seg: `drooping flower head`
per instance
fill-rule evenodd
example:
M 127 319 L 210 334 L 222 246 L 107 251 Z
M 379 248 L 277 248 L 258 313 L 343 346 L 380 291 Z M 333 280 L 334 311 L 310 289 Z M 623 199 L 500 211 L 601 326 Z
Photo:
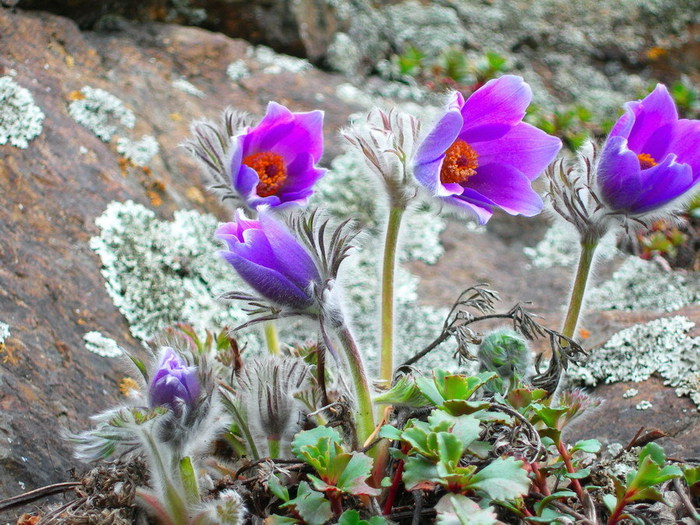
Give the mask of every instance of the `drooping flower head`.
M 626 112 L 615 124 L 603 148 L 597 172 L 597 184 L 599 193 L 603 201 L 612 211 L 632 215 L 642 215 L 655 211 L 689 192 L 700 180 L 700 120 L 679 119 L 673 99 L 664 85 L 659 84 L 644 100 L 626 103 Z
M 191 406 L 195 404 L 200 394 L 200 386 L 196 367 L 187 365 L 181 357 L 170 347 L 164 347 L 162 353 L 158 367 L 149 384 L 149 406 L 154 407 L 166 405 L 176 413 L 180 413 L 182 406 Z
M 206 121 L 197 123 L 192 126 L 193 138 L 185 142 L 184 146 L 200 161 L 214 181 L 212 188 L 238 200 L 243 205 L 253 210 L 262 205 L 281 208 L 296 205 L 304 205 L 312 194 L 315 182 L 324 175 L 326 170 L 316 166 L 323 154 L 323 111 L 294 113 L 280 104 L 269 102 L 264 118 L 255 126 L 250 126 L 248 115 L 225 110 L 221 126 Z
M 235 221 L 223 224 L 217 229 L 216 236 L 227 244 L 227 249 L 219 253 L 257 293 L 277 305 L 291 308 L 295 310 L 305 310 L 314 303 L 313 288 L 321 285 L 321 277 L 314 261 L 307 251 L 282 223 L 273 218 L 269 211 L 261 209 L 258 220 L 248 220 L 240 210 L 236 210 Z
M 541 211 L 543 203 L 539 195 L 531 189 L 531 184 L 552 161 L 561 147 L 561 141 L 522 121 L 531 99 L 531 89 L 519 76 L 507 75 L 488 82 L 465 100 L 459 91 L 452 93 L 447 109 L 420 146 L 415 157 L 415 178 L 434 195 L 475 215 L 482 225 L 488 221 L 497 207 L 511 214 L 535 215 Z

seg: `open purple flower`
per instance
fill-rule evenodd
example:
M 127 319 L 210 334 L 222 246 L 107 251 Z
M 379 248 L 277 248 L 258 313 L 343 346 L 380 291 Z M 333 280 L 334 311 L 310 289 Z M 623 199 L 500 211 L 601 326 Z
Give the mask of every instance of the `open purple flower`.
M 191 406 L 196 402 L 200 392 L 200 386 L 197 374 L 197 368 L 193 366 L 188 366 L 176 352 L 170 347 L 164 347 L 162 353 L 161 360 L 155 373 L 151 379 L 149 387 L 149 406 L 154 407 L 165 405 L 177 413 L 181 410 L 182 405 Z
M 522 121 L 531 99 L 531 89 L 519 76 L 507 75 L 488 82 L 465 100 L 460 92 L 454 92 L 445 112 L 420 146 L 416 155 L 414 172 L 416 179 L 434 195 L 475 215 L 481 224 L 487 223 L 495 208 L 500 208 L 511 214 L 536 215 L 542 208 L 542 199 L 531 187 L 531 183 L 552 161 L 561 147 L 561 141 Z
M 274 207 L 283 207 L 296 204 L 302 206 L 313 193 L 312 187 L 317 180 L 323 176 L 326 170 L 315 167 L 323 152 L 323 112 L 317 111 L 302 113 L 292 113 L 286 107 L 271 101 L 264 117 L 258 125 L 247 129 L 233 138 L 230 161 L 230 175 L 233 188 L 248 207 L 254 209 L 262 205 Z
M 597 184 L 602 201 L 612 210 L 630 215 L 642 215 L 658 209 L 686 193 L 700 181 L 700 120 L 679 119 L 674 102 L 664 85 L 658 84 L 652 93 L 642 100 L 626 103 L 626 112 L 615 124 L 604 146 L 597 172 Z
M 223 224 L 217 229 L 216 236 L 227 243 L 228 250 L 219 252 L 248 284 L 263 297 L 278 305 L 302 311 L 313 304 L 313 287 L 321 285 L 321 279 L 315 262 L 304 248 L 282 223 L 273 218 L 269 212 L 263 209 L 259 214 L 259 220 L 248 220 L 240 210 L 236 210 L 235 221 Z

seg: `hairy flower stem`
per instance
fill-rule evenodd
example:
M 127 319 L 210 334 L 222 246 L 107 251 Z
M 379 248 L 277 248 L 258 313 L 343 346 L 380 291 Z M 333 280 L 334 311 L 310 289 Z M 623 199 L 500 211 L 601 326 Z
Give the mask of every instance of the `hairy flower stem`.
M 381 323 L 381 346 L 380 379 L 388 388 L 391 384 L 393 376 L 393 346 L 394 324 L 394 278 L 396 262 L 396 256 L 400 226 L 405 207 L 397 206 L 392 206 L 390 210 L 385 239 L 382 276 Z
M 265 323 L 264 327 L 264 331 L 266 343 L 268 350 L 271 355 L 280 355 L 280 348 L 278 335 L 276 327 L 274 321 L 270 321 Z
M 337 332 L 346 354 L 348 360 L 357 402 L 357 410 L 355 416 L 355 422 L 358 442 L 360 447 L 364 446 L 365 442 L 374 431 L 374 426 L 373 409 L 370 392 L 369 382 L 367 377 L 359 350 L 347 326 L 343 324 L 338 327 Z
M 584 298 L 588 279 L 592 265 L 594 256 L 598 243 L 598 238 L 591 240 L 582 240 L 581 245 L 581 251 L 575 279 L 564 324 L 562 330 L 562 334 L 570 338 L 574 337 Z
M 268 450 L 270 458 L 280 458 L 280 443 L 279 439 L 276 439 L 270 436 L 268 438 Z

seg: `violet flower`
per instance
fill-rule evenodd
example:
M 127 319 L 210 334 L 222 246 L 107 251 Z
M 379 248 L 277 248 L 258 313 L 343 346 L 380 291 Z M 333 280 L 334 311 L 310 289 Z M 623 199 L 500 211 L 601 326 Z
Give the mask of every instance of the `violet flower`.
M 216 236 L 226 242 L 228 249 L 218 253 L 231 264 L 241 277 L 259 294 L 277 305 L 305 311 L 314 301 L 313 288 L 321 286 L 321 279 L 314 260 L 284 225 L 272 217 L 271 213 L 264 209 L 259 212 L 259 220 L 248 220 L 240 210 L 236 210 L 235 221 L 223 224 L 217 229 Z
M 597 183 L 600 197 L 612 211 L 629 215 L 641 215 L 655 211 L 685 194 L 700 181 L 700 120 L 679 119 L 674 102 L 664 85 L 658 84 L 652 93 L 642 100 L 626 103 L 626 112 L 615 124 L 604 146 L 597 172 Z
M 488 82 L 465 100 L 459 91 L 453 93 L 445 112 L 420 146 L 416 155 L 414 172 L 416 179 L 434 195 L 473 214 L 483 225 L 489 220 L 495 208 L 500 208 L 510 214 L 535 215 L 541 211 L 543 203 L 539 195 L 531 189 L 531 184 L 555 157 L 561 146 L 561 141 L 522 121 L 531 99 L 531 89 L 519 76 L 507 75 Z
M 200 394 L 200 387 L 196 367 L 187 365 L 179 355 L 170 347 L 164 347 L 158 368 L 150 381 L 149 390 L 149 405 L 153 407 L 165 405 L 171 408 L 174 412 L 179 413 L 183 404 L 187 406 L 194 406 Z
M 312 188 L 315 182 L 324 175 L 326 170 L 316 167 L 323 153 L 323 112 L 318 110 L 304 113 L 292 113 L 286 107 L 270 101 L 265 115 L 258 125 L 252 128 L 246 127 L 243 132 L 231 138 L 233 142 L 230 154 L 230 177 L 233 188 L 245 205 L 252 209 L 265 205 L 272 207 L 284 207 L 295 204 L 304 205 L 313 192 Z

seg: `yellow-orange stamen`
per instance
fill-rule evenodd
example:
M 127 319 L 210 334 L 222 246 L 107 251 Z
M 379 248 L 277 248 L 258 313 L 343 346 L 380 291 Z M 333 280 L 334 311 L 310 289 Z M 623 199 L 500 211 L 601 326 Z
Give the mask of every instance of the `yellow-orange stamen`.
M 256 188 L 258 196 L 265 197 L 275 194 L 281 187 L 284 183 L 287 177 L 286 166 L 282 156 L 274 152 L 266 151 L 248 155 L 241 162 L 255 170 L 259 177 L 260 181 Z
M 640 153 L 642 154 L 637 155 L 641 169 L 644 170 L 655 166 L 658 164 L 655 160 L 651 155 L 644 153 Z
M 442 183 L 462 183 L 466 182 L 468 178 L 474 175 L 478 166 L 478 155 L 474 149 L 466 142 L 458 138 L 448 149 L 446 152 L 440 174 L 440 179 Z

